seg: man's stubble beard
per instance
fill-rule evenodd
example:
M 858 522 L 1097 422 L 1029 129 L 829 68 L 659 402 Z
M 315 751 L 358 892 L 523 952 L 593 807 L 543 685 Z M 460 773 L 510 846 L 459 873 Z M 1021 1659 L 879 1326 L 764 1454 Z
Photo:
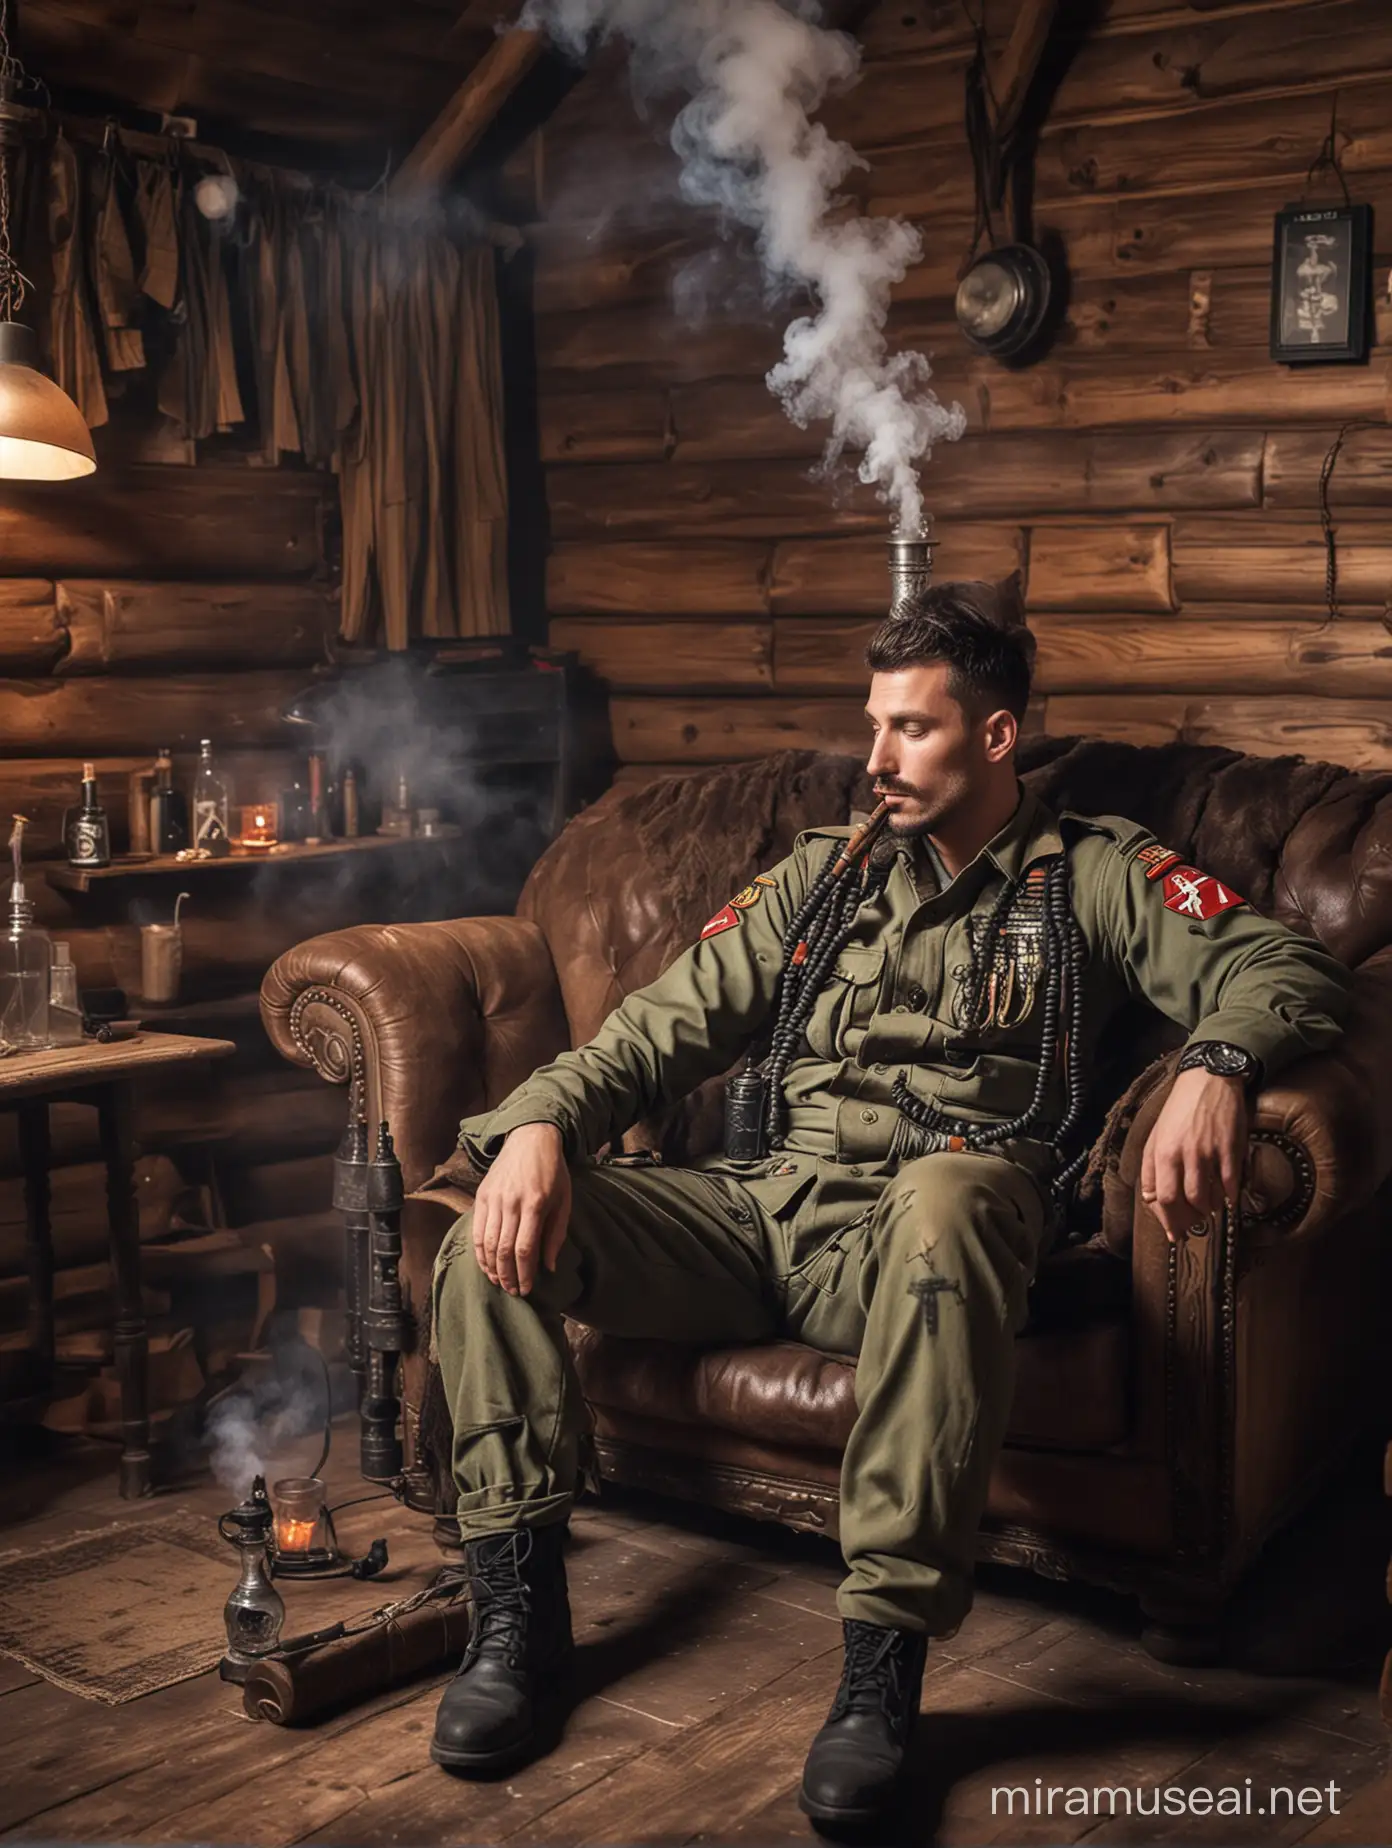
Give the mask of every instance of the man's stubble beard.
M 923 811 L 919 819 L 907 820 L 892 811 L 887 824 L 887 833 L 897 840 L 909 842 L 921 839 L 936 832 L 944 822 L 948 820 L 967 792 L 964 788 L 940 791 L 931 796 L 922 791 L 914 790 L 912 798 Z
M 939 819 L 938 815 L 932 815 L 916 821 L 902 821 L 891 814 L 886 831 L 891 837 L 902 842 L 911 842 L 924 838 L 933 832 Z

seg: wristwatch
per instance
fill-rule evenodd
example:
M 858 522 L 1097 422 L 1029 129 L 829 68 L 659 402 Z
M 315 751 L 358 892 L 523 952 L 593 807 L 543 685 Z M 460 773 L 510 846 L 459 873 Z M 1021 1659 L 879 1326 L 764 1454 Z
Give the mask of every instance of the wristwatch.
M 1183 1053 L 1178 1065 L 1178 1072 L 1200 1067 L 1217 1076 L 1238 1078 L 1249 1083 L 1254 1082 L 1260 1077 L 1261 1063 L 1251 1054 L 1230 1042 L 1218 1041 L 1201 1041 L 1190 1044 Z

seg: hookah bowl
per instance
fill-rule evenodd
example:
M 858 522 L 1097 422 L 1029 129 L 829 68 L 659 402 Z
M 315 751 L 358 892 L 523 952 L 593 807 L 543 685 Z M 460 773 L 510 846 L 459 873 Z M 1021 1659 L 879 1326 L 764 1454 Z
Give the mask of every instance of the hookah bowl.
M 927 532 L 912 535 L 896 532 L 888 539 L 889 571 L 891 583 L 891 599 L 888 614 L 890 620 L 900 620 L 912 614 L 916 600 L 930 586 L 932 574 L 932 553 L 936 542 Z

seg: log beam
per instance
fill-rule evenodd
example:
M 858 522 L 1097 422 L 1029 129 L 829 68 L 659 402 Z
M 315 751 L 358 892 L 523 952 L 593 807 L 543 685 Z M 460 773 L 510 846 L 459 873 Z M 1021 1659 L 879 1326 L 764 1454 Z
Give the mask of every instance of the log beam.
M 514 91 L 535 64 L 545 46 L 542 33 L 514 28 L 495 40 L 403 162 L 388 187 L 396 197 L 432 191 L 456 173 Z
M 1002 141 L 1010 136 L 1019 120 L 1039 66 L 1057 11 L 1057 0 L 1024 0 L 1005 46 L 990 66 L 989 91 L 994 107 L 994 128 Z

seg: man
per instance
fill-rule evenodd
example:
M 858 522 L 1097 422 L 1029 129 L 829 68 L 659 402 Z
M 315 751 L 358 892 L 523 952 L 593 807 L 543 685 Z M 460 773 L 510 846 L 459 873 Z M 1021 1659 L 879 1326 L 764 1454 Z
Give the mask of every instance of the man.
M 879 630 L 869 649 L 870 774 L 889 811 L 885 832 L 846 866 L 851 830 L 836 826 L 800 835 L 790 856 L 732 898 L 657 981 L 623 1001 L 589 1044 L 540 1070 L 489 1115 L 464 1122 L 460 1142 L 485 1177 L 437 1260 L 433 1329 L 453 1422 L 458 1511 L 480 1609 L 464 1664 L 440 1705 L 432 1756 L 465 1773 L 510 1767 L 540 1750 L 572 1644 L 561 1546 L 587 1420 L 562 1328 L 563 1315 L 615 1334 L 727 1346 L 783 1335 L 857 1358 L 855 1421 L 840 1482 L 844 1671 L 827 1721 L 810 1746 L 800 1797 L 805 1813 L 826 1827 L 877 1820 L 895 1788 L 919 1699 L 928 1637 L 953 1635 L 970 1608 L 973 1544 L 1012 1399 L 1014 1344 L 1037 1263 L 1059 1234 L 1083 1085 L 1102 1026 L 1128 996 L 1138 993 L 1191 1031 L 1181 1070 L 1145 1150 L 1142 1189 L 1171 1240 L 1186 1236 L 1236 1198 L 1243 1168 L 1249 1086 L 1337 1038 L 1349 988 L 1343 967 L 1129 821 L 1051 813 L 1017 782 L 1013 754 L 1029 694 L 1031 637 L 1002 618 L 990 585 L 940 586 Z M 764 1074 L 766 1155 L 709 1158 L 684 1169 L 596 1164 L 596 1154 L 647 1115 L 749 1052 Z

